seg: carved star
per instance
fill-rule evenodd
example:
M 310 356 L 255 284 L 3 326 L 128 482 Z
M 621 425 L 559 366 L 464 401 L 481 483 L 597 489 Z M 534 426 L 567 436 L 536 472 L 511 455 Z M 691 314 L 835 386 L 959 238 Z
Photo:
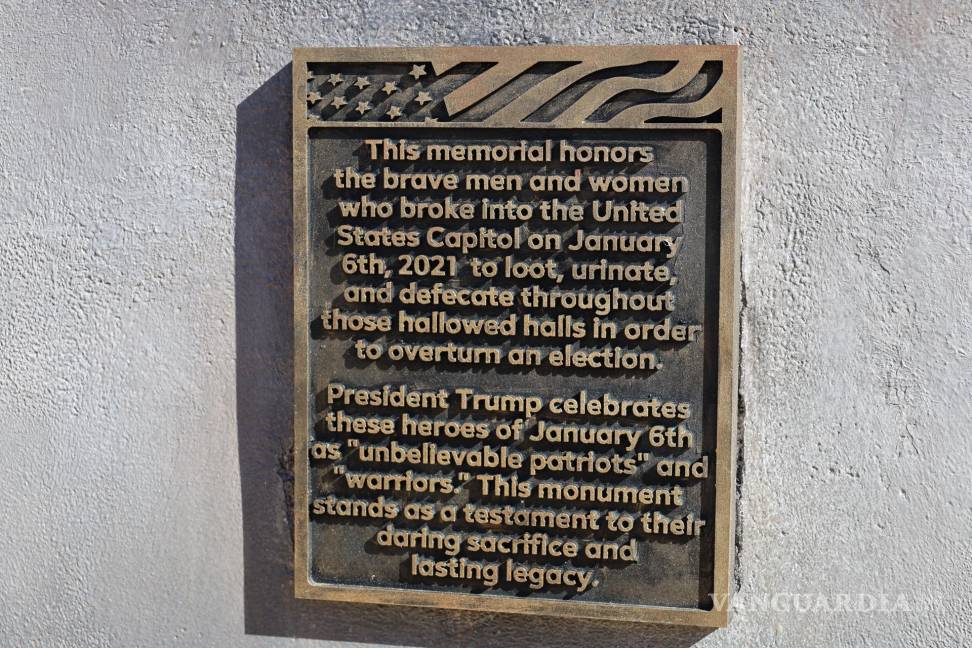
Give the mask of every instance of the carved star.
M 425 118 L 425 123 L 435 123 L 439 121 L 438 118 L 426 117 Z
M 341 95 L 336 95 L 330 103 L 330 105 L 336 109 L 340 109 L 342 107 L 347 104 L 347 100 Z
M 409 75 L 413 77 L 417 80 L 423 76 L 427 74 L 425 67 L 425 65 L 414 65 L 413 63 L 412 69 Z
M 385 82 L 381 90 L 388 95 L 390 95 L 399 90 L 396 83 L 392 82 Z
M 307 97 L 307 101 L 312 105 L 320 101 L 321 101 L 322 97 L 319 93 L 315 91 L 308 94 Z
M 394 120 L 402 115 L 402 111 L 398 106 L 392 105 L 386 113 L 389 119 Z
M 366 87 L 370 85 L 370 82 L 367 77 L 359 76 L 354 84 L 357 87 L 362 90 Z
M 419 92 L 415 99 L 416 102 L 423 105 L 432 101 L 431 95 L 426 92 Z
M 372 108 L 371 107 L 370 103 L 366 101 L 359 101 L 355 110 L 363 115 Z
M 343 77 L 337 73 L 333 73 L 329 75 L 327 82 L 331 84 L 331 85 L 335 87 L 339 85 L 343 82 Z

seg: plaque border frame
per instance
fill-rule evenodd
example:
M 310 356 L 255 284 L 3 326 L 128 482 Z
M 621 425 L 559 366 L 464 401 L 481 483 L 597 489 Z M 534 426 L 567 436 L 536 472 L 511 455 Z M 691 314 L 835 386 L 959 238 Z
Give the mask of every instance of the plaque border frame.
M 713 628 L 726 627 L 729 617 L 734 540 L 739 313 L 739 162 L 738 139 L 741 123 L 740 63 L 742 49 L 737 45 L 545 45 L 537 46 L 478 46 L 339 48 L 293 48 L 292 75 L 293 175 L 294 405 L 294 591 L 296 598 L 376 604 L 452 609 L 492 613 L 512 613 Z M 708 94 L 715 94 L 723 116 L 719 123 L 651 122 L 638 125 L 635 129 L 670 130 L 714 130 L 721 134 L 719 257 L 720 261 L 717 392 L 713 568 L 713 608 L 709 610 L 607 602 L 593 602 L 409 589 L 390 586 L 368 586 L 310 582 L 309 538 L 308 465 L 305 449 L 308 443 L 309 329 L 305 318 L 308 306 L 308 245 L 307 140 L 311 128 L 395 128 L 543 129 L 553 127 L 535 122 L 488 124 L 461 122 L 326 122 L 307 117 L 307 64 L 312 63 L 371 63 L 431 60 L 446 53 L 470 61 L 515 61 L 518 57 L 542 55 L 545 60 L 559 61 L 602 59 L 635 51 L 653 60 L 678 61 L 690 54 L 722 62 L 724 80 Z M 626 130 L 609 124 L 584 124 L 570 129 L 586 130 L 603 128 Z

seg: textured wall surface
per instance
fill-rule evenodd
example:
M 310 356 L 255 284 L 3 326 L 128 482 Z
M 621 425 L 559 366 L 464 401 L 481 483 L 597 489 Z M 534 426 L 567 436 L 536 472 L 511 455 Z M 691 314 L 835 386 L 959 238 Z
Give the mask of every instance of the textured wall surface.
M 649 2 L 638 0 L 251 2 L 34 3 L 0 3 L 0 644 L 6 646 L 324 646 L 381 644 L 435 646 L 633 646 L 657 644 L 663 630 L 296 602 L 290 593 L 287 497 L 290 426 L 290 176 L 288 107 L 290 47 L 298 45 L 600 43 L 740 43 L 744 48 L 743 288 L 740 438 L 744 441 L 740 488 L 736 610 L 730 627 L 702 638 L 698 646 L 957 646 L 972 636 L 972 177 L 972 21 L 967 1 Z M 686 634 L 663 645 L 688 645 L 700 637 Z

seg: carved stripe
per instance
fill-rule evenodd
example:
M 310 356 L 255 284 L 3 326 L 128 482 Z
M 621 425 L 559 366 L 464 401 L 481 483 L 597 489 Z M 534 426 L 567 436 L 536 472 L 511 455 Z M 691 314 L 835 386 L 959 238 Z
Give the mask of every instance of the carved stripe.
M 615 58 L 612 65 L 606 67 L 596 62 L 579 62 L 575 65 L 549 77 L 538 84 L 484 121 L 487 124 L 499 124 L 511 121 L 522 121 L 562 91 L 588 75 L 603 69 L 607 69 L 648 62 L 654 59 L 647 58 L 642 54 L 632 52 L 625 55 L 620 55 Z
M 551 123 L 557 126 L 578 126 L 584 123 L 587 118 L 608 101 L 621 93 L 631 90 L 644 90 L 659 93 L 672 93 L 684 87 L 698 75 L 704 63 L 704 59 L 687 59 L 680 62 L 669 72 L 661 76 L 647 79 L 628 77 L 617 77 L 604 80 L 591 89 L 554 119 Z
M 643 104 L 630 107 L 624 110 L 607 122 L 608 125 L 625 128 L 639 127 L 651 119 L 662 117 L 679 118 L 701 118 L 712 114 L 722 107 L 722 99 L 719 91 L 724 82 L 722 76 L 704 97 L 697 101 L 689 103 L 657 103 Z
M 470 80 L 446 96 L 444 100 L 444 104 L 449 116 L 453 116 L 484 99 L 500 89 L 537 63 L 535 60 L 503 61 Z

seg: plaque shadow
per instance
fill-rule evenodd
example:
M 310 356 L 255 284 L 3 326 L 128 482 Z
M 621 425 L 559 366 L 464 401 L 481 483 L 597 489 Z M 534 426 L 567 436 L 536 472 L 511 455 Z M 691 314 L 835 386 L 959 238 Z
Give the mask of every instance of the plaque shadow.
M 508 614 L 498 614 L 399 606 L 380 606 L 295 599 L 293 584 L 292 504 L 293 500 L 293 310 L 291 65 L 285 66 L 236 107 L 235 223 L 236 385 L 238 446 L 242 504 L 244 628 L 246 634 L 402 646 L 492 648 L 527 646 L 532 648 L 645 647 L 688 648 L 710 633 L 712 629 Z

